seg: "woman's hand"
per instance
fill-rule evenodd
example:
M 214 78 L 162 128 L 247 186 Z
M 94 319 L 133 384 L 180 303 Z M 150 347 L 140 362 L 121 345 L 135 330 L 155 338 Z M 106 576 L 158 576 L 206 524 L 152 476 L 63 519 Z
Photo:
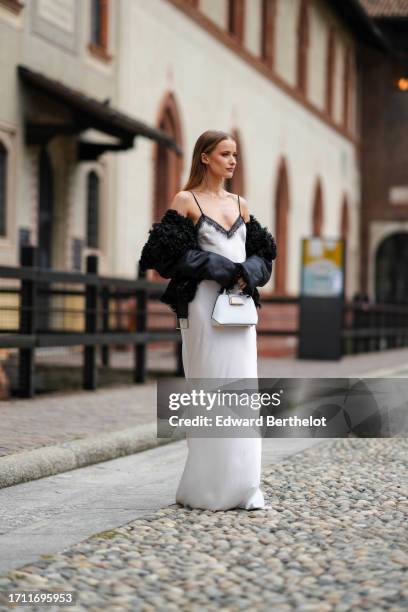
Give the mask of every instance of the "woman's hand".
M 238 279 L 238 284 L 241 290 L 245 288 L 247 284 L 243 276 L 240 276 Z

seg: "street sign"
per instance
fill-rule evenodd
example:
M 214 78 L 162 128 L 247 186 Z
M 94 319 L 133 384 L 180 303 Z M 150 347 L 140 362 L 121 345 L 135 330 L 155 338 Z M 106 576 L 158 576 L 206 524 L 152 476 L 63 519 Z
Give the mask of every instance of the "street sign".
M 318 297 L 333 297 L 342 295 L 344 290 L 344 271 L 343 267 L 344 247 L 344 241 L 340 239 L 314 237 L 303 240 L 302 259 L 302 272 L 301 293 L 303 296 Z

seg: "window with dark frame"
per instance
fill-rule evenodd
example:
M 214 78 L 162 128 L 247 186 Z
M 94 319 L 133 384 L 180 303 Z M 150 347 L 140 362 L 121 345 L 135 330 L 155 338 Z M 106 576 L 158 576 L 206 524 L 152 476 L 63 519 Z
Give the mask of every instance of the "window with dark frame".
M 309 33 L 309 0 L 301 0 L 298 22 L 298 27 L 297 32 L 298 38 L 297 61 L 297 88 L 303 95 L 307 96 L 308 65 Z
M 102 56 L 108 57 L 108 0 L 91 0 L 91 20 L 90 43 L 90 50 Z
M 87 247 L 96 249 L 99 248 L 99 217 L 100 195 L 100 180 L 95 170 L 88 173 L 87 182 Z
M 7 197 L 7 168 L 8 154 L 7 150 L 0 141 L 0 235 L 4 237 L 7 233 L 6 221 Z
M 261 41 L 261 59 L 272 69 L 274 65 L 275 30 L 276 14 L 276 0 L 262 0 L 262 23 L 261 34 L 262 32 Z
M 244 0 L 228 0 L 228 32 L 232 35 L 241 43 L 243 42 L 244 32 Z
M 333 112 L 333 91 L 335 80 L 334 76 L 335 68 L 335 39 L 334 28 L 330 27 L 328 32 L 327 49 L 326 72 L 326 93 L 325 106 L 327 114 L 331 116 Z
M 344 61 L 343 84 L 343 98 L 342 121 L 343 127 L 347 130 L 350 126 L 350 113 L 351 91 L 352 82 L 351 67 L 351 54 L 350 49 L 345 49 Z

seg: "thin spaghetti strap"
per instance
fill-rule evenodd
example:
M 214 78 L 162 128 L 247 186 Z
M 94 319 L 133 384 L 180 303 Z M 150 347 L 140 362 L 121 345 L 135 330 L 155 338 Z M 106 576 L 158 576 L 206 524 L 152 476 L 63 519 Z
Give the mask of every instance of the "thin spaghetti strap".
M 239 213 L 240 218 L 242 216 L 241 214 L 240 203 L 240 199 L 238 194 L 237 198 L 238 197 Z
M 204 215 L 204 214 L 195 195 L 191 190 L 190 193 L 192 193 L 193 196 L 200 210 L 202 215 Z

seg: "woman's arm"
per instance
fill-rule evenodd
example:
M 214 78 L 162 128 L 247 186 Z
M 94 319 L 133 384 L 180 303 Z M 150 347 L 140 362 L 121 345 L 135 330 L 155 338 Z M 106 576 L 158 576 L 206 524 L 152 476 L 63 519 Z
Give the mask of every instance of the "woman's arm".
M 261 287 L 267 283 L 272 273 L 272 262 L 276 257 L 276 244 L 272 236 L 266 228 L 262 228 L 259 223 L 249 212 L 247 203 L 244 198 L 240 198 L 241 204 L 241 213 L 247 225 L 247 238 L 246 242 L 247 258 L 245 262 L 241 263 L 242 276 L 238 281 L 241 288 L 246 288 L 246 291 L 252 293 L 256 287 Z
M 241 215 L 246 223 L 249 221 L 250 217 L 248 206 L 247 202 L 246 202 L 245 198 L 244 198 L 240 196 L 240 205 Z M 240 288 L 240 289 L 244 289 L 247 285 L 247 283 L 245 280 L 244 276 L 241 274 L 238 279 L 238 284 Z

